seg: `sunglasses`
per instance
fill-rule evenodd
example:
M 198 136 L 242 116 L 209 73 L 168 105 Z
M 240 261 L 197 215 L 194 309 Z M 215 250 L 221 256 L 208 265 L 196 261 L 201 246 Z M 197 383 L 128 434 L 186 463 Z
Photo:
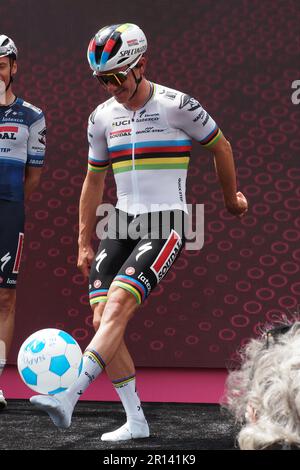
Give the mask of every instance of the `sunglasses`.
M 114 73 L 110 73 L 98 75 L 99 74 L 95 73 L 94 74 L 100 83 L 106 86 L 109 84 L 114 84 L 112 85 L 118 86 L 122 85 L 126 80 L 129 73 L 136 65 L 141 57 L 137 57 L 139 58 L 133 63 L 125 70 Z

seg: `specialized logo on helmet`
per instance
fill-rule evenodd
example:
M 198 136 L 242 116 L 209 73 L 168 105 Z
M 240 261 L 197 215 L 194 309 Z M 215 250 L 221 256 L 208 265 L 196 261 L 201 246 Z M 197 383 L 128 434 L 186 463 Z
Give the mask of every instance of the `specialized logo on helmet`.
M 126 50 L 120 52 L 120 56 L 123 57 L 128 56 L 126 57 L 135 56 L 139 54 L 143 54 L 146 51 L 147 47 L 147 45 L 145 45 L 134 49 Z
M 129 65 L 137 61 L 147 49 L 147 40 L 142 30 L 137 25 L 129 23 L 113 25 L 102 28 L 91 40 L 88 48 L 87 57 L 91 68 L 94 72 L 94 75 L 100 72 L 104 72 L 109 71 L 124 65 Z

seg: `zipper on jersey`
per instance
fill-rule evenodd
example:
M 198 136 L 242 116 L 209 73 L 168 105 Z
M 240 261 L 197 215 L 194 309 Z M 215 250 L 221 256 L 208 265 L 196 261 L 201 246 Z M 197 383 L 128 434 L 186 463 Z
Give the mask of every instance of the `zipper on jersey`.
M 136 120 L 135 122 L 136 111 L 133 112 L 132 121 L 132 133 L 131 137 L 132 147 L 132 177 L 133 199 L 133 204 L 136 205 L 134 216 L 135 217 L 137 216 L 136 209 L 137 211 L 137 206 L 139 202 L 139 193 L 137 175 L 137 171 L 135 167 L 135 147 L 136 141 L 135 143 L 136 133 Z

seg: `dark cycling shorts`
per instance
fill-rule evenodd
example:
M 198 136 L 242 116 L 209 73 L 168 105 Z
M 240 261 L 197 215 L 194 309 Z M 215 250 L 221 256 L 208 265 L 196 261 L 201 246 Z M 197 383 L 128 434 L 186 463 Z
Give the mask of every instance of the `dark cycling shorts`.
M 0 200 L 0 288 L 8 288 L 12 289 L 16 288 L 17 278 L 19 271 L 22 253 L 24 238 L 24 204 L 21 202 L 17 202 L 2 200 Z
M 91 305 L 107 300 L 107 293 L 111 285 L 121 287 L 134 295 L 138 304 L 142 303 L 166 274 L 182 250 L 185 241 L 184 232 L 184 224 L 187 216 L 184 212 L 179 210 L 159 212 L 139 215 L 135 218 L 117 209 L 114 215 L 109 219 L 107 227 L 107 236 L 101 240 L 98 250 L 92 265 L 90 275 L 89 296 Z

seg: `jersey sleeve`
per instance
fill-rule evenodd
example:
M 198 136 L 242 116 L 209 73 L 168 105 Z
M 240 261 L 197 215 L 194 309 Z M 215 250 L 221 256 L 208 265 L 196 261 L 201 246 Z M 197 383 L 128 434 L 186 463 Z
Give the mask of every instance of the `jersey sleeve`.
M 26 165 L 33 167 L 42 167 L 44 162 L 45 153 L 46 147 L 46 128 L 45 117 L 41 111 L 36 120 L 30 125 L 29 130 L 29 135 L 27 147 L 27 160 Z
M 172 108 L 168 107 L 167 110 L 167 115 L 169 123 L 171 127 L 183 130 L 186 134 L 200 143 L 203 147 L 210 148 L 218 141 L 222 134 L 222 133 L 215 121 L 202 106 L 197 100 L 186 94 L 179 93 L 173 103 Z
M 97 172 L 103 172 L 107 170 L 109 166 L 109 155 L 108 151 L 104 125 L 99 114 L 96 109 L 89 117 L 87 134 L 89 146 L 88 161 L 88 171 Z

